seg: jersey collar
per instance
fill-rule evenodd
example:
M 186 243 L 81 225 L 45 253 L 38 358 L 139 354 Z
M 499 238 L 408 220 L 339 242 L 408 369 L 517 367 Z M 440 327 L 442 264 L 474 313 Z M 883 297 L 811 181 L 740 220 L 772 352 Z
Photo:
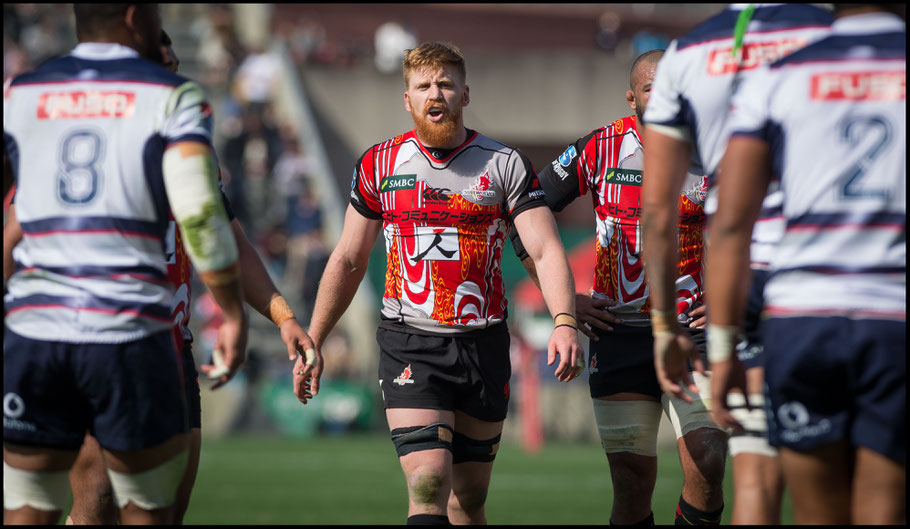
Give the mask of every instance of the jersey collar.
M 70 55 L 80 59 L 95 60 L 110 60 L 128 58 L 135 58 L 139 57 L 139 53 L 132 48 L 116 43 L 86 42 L 78 44 L 72 51 Z
M 895 14 L 878 12 L 876 13 L 867 13 L 859 14 L 837 19 L 832 24 L 832 32 L 836 34 L 861 34 L 878 33 L 900 31 L 905 31 L 906 25 L 902 19 Z

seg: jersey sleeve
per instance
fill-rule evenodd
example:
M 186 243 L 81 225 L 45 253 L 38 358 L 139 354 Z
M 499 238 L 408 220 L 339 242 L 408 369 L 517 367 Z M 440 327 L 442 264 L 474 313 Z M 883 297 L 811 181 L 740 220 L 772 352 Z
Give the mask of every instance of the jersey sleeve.
M 204 93 L 200 86 L 194 82 L 188 81 L 174 89 L 174 90 L 167 102 L 160 132 L 168 144 L 184 141 L 197 141 L 211 146 L 212 142 L 213 122 L 211 107 L 207 101 Z
M 653 82 L 649 101 L 643 117 L 644 123 L 672 137 L 689 142 L 693 141 L 691 131 L 694 130 L 693 116 L 690 108 L 682 93 L 682 76 L 684 72 L 677 51 L 677 41 L 674 40 L 668 47 L 664 55 L 658 63 Z
M 367 218 L 377 220 L 382 219 L 382 207 L 376 184 L 374 165 L 374 146 L 363 154 L 355 165 L 351 184 L 350 203 L 354 209 Z
M 525 155 L 516 149 L 509 156 L 504 173 L 503 185 L 507 210 L 509 214 L 510 221 L 523 211 L 537 207 L 546 206 L 544 198 L 544 192 L 541 188 L 540 184 L 531 162 Z
M 555 211 L 561 211 L 576 198 L 586 193 L 596 170 L 596 129 L 586 136 L 569 145 L 561 155 L 538 173 L 538 178 L 545 195 L 545 199 L 548 206 Z

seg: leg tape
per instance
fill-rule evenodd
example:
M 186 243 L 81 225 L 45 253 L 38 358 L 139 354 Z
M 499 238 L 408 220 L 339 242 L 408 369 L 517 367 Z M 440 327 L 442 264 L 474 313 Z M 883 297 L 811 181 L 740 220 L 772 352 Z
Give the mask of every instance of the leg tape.
M 609 401 L 598 399 L 593 399 L 594 413 L 603 448 L 606 454 L 622 452 L 654 457 L 657 453 L 657 435 L 662 409 L 660 403 L 649 401 Z
M 41 472 L 25 470 L 11 467 L 4 461 L 3 482 L 4 509 L 15 510 L 27 506 L 42 511 L 52 512 L 64 509 L 68 500 L 69 486 L 68 471 L 54 472 Z
M 745 399 L 743 395 L 738 393 L 730 393 L 727 400 L 731 415 L 744 427 L 744 431 L 732 433 L 728 442 L 729 452 L 732 457 L 740 453 L 751 453 L 773 457 L 778 455 L 778 450 L 768 443 L 768 427 L 763 394 L 749 394 L 749 403 L 753 409 L 749 410 L 745 407 Z
M 442 448 L 452 451 L 453 428 L 446 423 L 436 423 L 426 426 L 417 426 L 393 429 L 390 434 L 399 458 L 412 452 Z
M 698 394 L 692 393 L 686 390 L 687 394 L 692 397 L 693 402 L 688 403 L 680 399 L 673 398 L 664 393 L 661 398 L 661 403 L 671 422 L 677 439 L 690 432 L 702 428 L 708 428 L 721 429 L 713 420 L 710 415 L 710 377 L 693 371 L 692 376 L 698 390 Z
M 147 471 L 135 473 L 123 473 L 107 469 L 116 501 L 119 508 L 123 508 L 130 502 L 143 510 L 152 510 L 167 507 L 174 503 L 179 484 L 187 468 L 188 452 L 185 450 L 164 463 Z
M 453 447 L 453 463 L 472 462 L 491 462 L 494 460 L 500 444 L 501 434 L 493 438 L 486 440 L 475 440 L 457 432 L 454 434 Z

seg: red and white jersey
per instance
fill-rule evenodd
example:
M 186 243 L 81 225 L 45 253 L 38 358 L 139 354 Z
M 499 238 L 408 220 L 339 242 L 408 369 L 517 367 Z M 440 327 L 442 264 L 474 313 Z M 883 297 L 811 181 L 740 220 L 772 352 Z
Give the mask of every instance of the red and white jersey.
M 545 205 L 539 183 L 529 160 L 517 150 L 468 129 L 466 142 L 452 150 L 427 149 L 419 142 L 413 130 L 369 148 L 356 164 L 352 182 L 351 205 L 361 214 L 372 219 L 382 219 L 387 256 L 387 268 L 382 313 L 384 319 L 433 333 L 457 333 L 490 327 L 506 320 L 507 308 L 500 266 L 504 240 L 516 215 L 528 209 Z
M 857 318 L 906 319 L 906 24 L 894 14 L 871 13 L 840 18 L 833 24 L 831 35 L 767 67 L 743 83 L 735 98 L 730 123 L 733 135 L 747 135 L 767 142 L 773 170 L 780 177 L 786 230 L 771 261 L 771 272 L 765 289 L 766 311 L 770 317 L 817 315 L 839 315 Z
M 577 197 L 591 191 L 596 218 L 596 260 L 593 290 L 596 297 L 610 297 L 620 304 L 608 310 L 623 315 L 624 323 L 643 326 L 649 322 L 648 286 L 645 280 L 644 265 L 641 255 L 640 201 L 643 163 L 643 147 L 635 116 L 629 116 L 594 131 L 570 145 L 562 155 L 538 174 L 548 206 L 559 211 Z M 700 303 L 703 293 L 703 267 L 704 249 L 703 232 L 705 221 L 703 206 L 707 189 L 707 177 L 689 172 L 679 198 L 679 238 L 680 258 L 676 283 L 677 314 L 684 318 L 686 313 Z
M 685 35 L 671 42 L 658 65 L 644 119 L 647 125 L 669 135 L 692 142 L 695 166 L 708 175 L 711 185 L 726 147 L 729 131 L 726 124 L 729 113 L 730 100 L 737 83 L 749 78 L 760 67 L 791 53 L 828 34 L 833 17 L 830 11 L 812 4 L 757 4 L 744 33 L 740 62 L 733 53 L 737 21 L 748 4 L 731 4 L 728 8 L 699 25 Z M 776 180 L 769 188 L 760 217 L 754 228 L 751 249 L 752 267 L 766 268 L 777 242 L 783 234 L 783 221 L 780 211 L 781 198 Z M 714 211 L 713 191 L 707 205 L 708 215 Z

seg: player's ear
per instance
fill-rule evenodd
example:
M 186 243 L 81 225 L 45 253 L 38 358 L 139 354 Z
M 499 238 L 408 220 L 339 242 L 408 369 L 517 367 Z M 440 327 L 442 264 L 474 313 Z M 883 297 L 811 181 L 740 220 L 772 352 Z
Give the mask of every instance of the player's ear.
M 127 28 L 131 31 L 135 31 L 136 26 L 136 22 L 137 12 L 138 6 L 134 4 L 128 6 L 125 12 L 124 17 L 124 22 Z
M 463 97 L 463 106 L 467 106 L 468 105 L 470 101 L 469 90 L 469 86 L 465 85 L 465 87 Z
M 412 112 L 412 110 L 407 91 L 405 91 L 404 94 L 404 103 L 406 111 L 411 112 Z
M 636 110 L 636 104 L 634 96 L 634 94 L 631 90 L 627 90 L 626 93 L 626 99 L 631 109 Z

